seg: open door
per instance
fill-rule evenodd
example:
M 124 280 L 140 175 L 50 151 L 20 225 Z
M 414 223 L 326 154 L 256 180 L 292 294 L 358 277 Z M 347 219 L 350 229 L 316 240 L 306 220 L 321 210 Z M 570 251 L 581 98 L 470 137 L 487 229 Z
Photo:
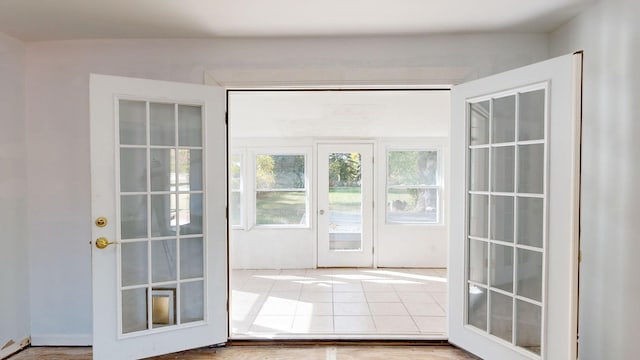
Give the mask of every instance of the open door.
M 224 92 L 219 88 L 206 86 L 97 75 L 90 78 L 91 124 L 92 233 L 93 311 L 93 359 L 135 359 L 227 342 L 227 230 L 226 215 L 226 128 L 224 118 Z
M 452 93 L 451 151 L 452 156 L 451 217 L 449 262 L 449 341 L 485 359 L 577 359 L 578 234 L 579 216 L 581 53 L 561 57 L 454 87 Z

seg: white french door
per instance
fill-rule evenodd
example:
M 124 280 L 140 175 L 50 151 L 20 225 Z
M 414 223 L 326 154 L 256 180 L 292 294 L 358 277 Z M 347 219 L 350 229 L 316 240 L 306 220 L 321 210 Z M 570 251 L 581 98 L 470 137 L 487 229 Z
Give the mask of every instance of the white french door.
M 90 80 L 92 211 L 93 359 L 134 359 L 227 342 L 227 245 L 225 209 L 226 205 L 226 128 L 224 120 L 224 94 L 221 88 L 207 86 L 98 75 L 92 75 Z
M 452 93 L 451 152 L 452 156 L 451 215 L 449 269 L 449 341 L 485 359 L 575 359 L 577 348 L 577 298 L 580 126 L 581 53 L 561 57 L 454 87 Z
M 369 267 L 373 265 L 373 145 L 369 144 L 317 144 L 317 197 L 318 209 L 317 213 L 318 223 L 318 267 Z

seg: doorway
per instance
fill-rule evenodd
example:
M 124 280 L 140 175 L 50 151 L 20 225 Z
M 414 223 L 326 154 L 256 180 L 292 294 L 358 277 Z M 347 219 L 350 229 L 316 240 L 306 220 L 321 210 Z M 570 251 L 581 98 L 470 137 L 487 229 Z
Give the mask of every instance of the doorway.
M 447 195 L 445 191 L 449 112 L 449 91 L 443 90 L 229 90 L 228 95 L 229 126 L 230 272 L 230 337 L 235 339 L 275 338 L 446 339 L 446 242 L 448 231 L 445 214 Z
M 318 223 L 317 237 L 318 247 L 318 267 L 372 267 L 373 260 L 373 145 L 356 143 L 328 144 L 323 143 L 317 145 L 317 157 L 318 171 L 317 175 Z

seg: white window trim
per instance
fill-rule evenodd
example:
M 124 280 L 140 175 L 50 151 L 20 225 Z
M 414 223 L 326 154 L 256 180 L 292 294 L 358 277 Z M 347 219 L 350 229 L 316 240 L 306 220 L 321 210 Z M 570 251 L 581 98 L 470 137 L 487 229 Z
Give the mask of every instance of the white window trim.
M 245 229 L 246 225 L 246 202 L 245 197 L 246 191 L 245 187 L 246 169 L 246 153 L 245 149 L 235 149 L 229 152 L 229 158 L 236 156 L 240 156 L 240 186 L 239 190 L 233 190 L 229 185 L 229 198 L 233 192 L 240 192 L 240 223 L 235 225 L 231 223 L 231 207 L 229 201 L 229 224 L 232 230 L 241 230 Z M 229 173 L 229 183 L 231 183 L 231 176 Z
M 250 198 L 252 214 L 251 215 L 251 228 L 262 229 L 310 229 L 312 218 L 310 214 L 311 204 L 311 164 L 312 150 L 308 147 L 261 147 L 250 149 L 251 183 L 252 193 Z M 258 191 L 266 191 L 257 188 L 256 183 L 256 175 L 257 171 L 256 164 L 256 159 L 257 155 L 300 155 L 304 156 L 305 172 L 304 174 L 305 184 L 304 188 L 298 189 L 275 189 L 269 191 L 299 191 L 305 193 L 305 219 L 304 224 L 257 224 L 257 208 L 256 195 Z
M 424 145 L 390 145 L 385 147 L 384 156 L 384 212 L 383 210 L 384 225 L 389 226 L 440 226 L 444 225 L 444 199 L 445 195 L 444 182 L 443 146 L 426 144 Z M 388 183 L 388 172 L 389 166 L 388 161 L 389 157 L 389 153 L 395 151 L 435 151 L 437 154 L 437 164 L 436 185 L 394 185 L 390 186 Z M 403 189 L 414 189 L 418 188 L 423 189 L 437 189 L 438 200 L 437 201 L 437 221 L 433 222 L 388 222 L 388 192 L 390 188 Z

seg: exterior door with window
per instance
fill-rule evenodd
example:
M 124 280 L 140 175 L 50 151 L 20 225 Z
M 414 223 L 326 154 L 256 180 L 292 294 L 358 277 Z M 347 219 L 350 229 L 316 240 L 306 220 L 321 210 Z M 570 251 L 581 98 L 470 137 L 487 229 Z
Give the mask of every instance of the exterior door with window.
M 372 144 L 319 144 L 317 148 L 318 165 L 317 184 L 318 209 L 317 213 L 318 225 L 318 267 L 325 267 L 343 266 L 348 267 L 369 267 L 373 265 L 373 228 L 372 224 L 373 212 L 373 165 Z
M 455 87 L 452 92 L 452 116 L 451 139 L 452 165 L 449 289 L 449 338 L 451 342 L 485 359 L 575 359 L 577 346 L 577 293 L 580 133 L 581 53 L 557 58 Z
M 226 164 L 226 129 L 224 119 L 224 92 L 219 88 L 206 86 L 97 75 L 91 75 L 91 158 L 93 238 L 92 245 L 93 315 L 93 359 L 134 359 L 227 342 L 227 292 L 226 179 L 224 175 Z

